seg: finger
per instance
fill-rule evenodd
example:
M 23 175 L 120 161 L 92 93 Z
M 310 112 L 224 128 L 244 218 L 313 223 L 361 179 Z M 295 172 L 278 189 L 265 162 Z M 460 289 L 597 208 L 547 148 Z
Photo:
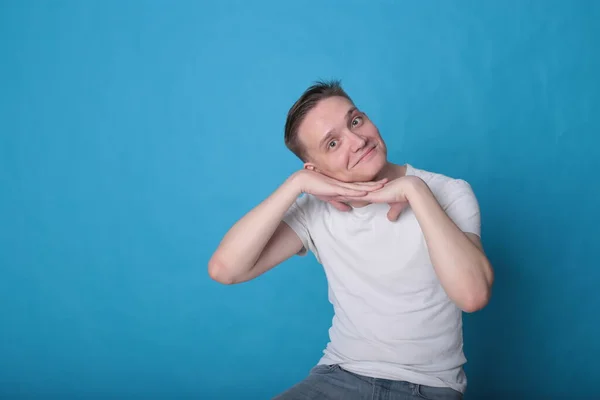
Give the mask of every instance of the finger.
M 404 202 L 400 203 L 392 203 L 388 212 L 387 215 L 388 220 L 392 221 L 396 221 L 399 217 L 408 204 L 407 202 Z
M 382 179 L 377 181 L 357 182 L 346 182 L 348 183 L 361 186 L 380 186 L 386 184 L 388 181 L 387 177 Z
M 353 200 L 357 200 L 361 198 L 364 194 L 362 194 L 359 196 L 346 196 L 335 194 L 331 195 L 324 195 L 314 196 L 317 198 L 322 201 L 331 203 L 333 202 L 342 203 L 346 203 Z
M 344 186 L 348 187 L 357 188 L 366 188 L 381 187 L 385 185 L 388 181 L 387 178 L 378 181 L 366 182 L 343 182 Z
M 386 195 L 386 193 L 381 191 L 368 191 L 365 196 L 360 196 L 361 200 L 366 201 L 373 203 L 383 203 L 388 202 L 390 201 L 389 194 Z
M 337 210 L 344 212 L 350 211 L 351 209 L 352 208 L 348 205 L 338 201 L 332 200 L 328 202 L 333 205 Z
M 368 191 L 349 188 L 346 188 L 340 187 L 336 194 L 337 196 L 335 197 L 362 197 L 368 194 Z
M 360 188 L 381 187 L 390 181 L 386 178 L 376 181 L 353 182 L 349 182 L 337 180 L 333 178 L 329 178 L 330 182 L 344 187 L 351 188 Z
M 344 203 L 346 204 L 352 201 L 363 201 L 361 196 L 343 196 L 339 195 L 341 196 L 332 196 L 328 197 L 327 201 L 330 202 L 335 201 L 340 203 Z
M 381 189 L 386 185 L 382 184 L 375 185 L 359 184 L 343 184 L 338 186 L 346 190 L 352 190 L 358 192 L 373 192 Z

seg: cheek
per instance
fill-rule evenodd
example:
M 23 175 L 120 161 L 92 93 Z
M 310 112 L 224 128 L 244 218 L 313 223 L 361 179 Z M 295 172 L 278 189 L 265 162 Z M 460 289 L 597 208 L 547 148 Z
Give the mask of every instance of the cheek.
M 378 129 L 371 123 L 370 123 L 365 126 L 364 133 L 366 136 L 374 138 L 379 138 L 380 135 Z
M 323 157 L 317 161 L 317 165 L 320 165 L 320 169 L 329 173 L 338 173 L 341 171 L 347 170 L 348 164 L 348 155 L 342 151 L 337 151 L 327 155 Z
M 340 151 L 336 156 L 335 164 L 337 169 L 347 169 L 349 160 L 349 157 L 348 152 Z

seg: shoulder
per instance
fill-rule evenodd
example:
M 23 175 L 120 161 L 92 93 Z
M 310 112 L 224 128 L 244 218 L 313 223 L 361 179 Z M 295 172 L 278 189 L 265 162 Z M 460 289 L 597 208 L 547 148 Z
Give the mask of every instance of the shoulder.
M 323 213 L 327 209 L 328 203 L 320 200 L 314 196 L 309 194 L 304 194 L 299 196 L 292 205 L 288 213 L 300 213 L 307 219 L 316 215 Z
M 468 232 L 480 236 L 481 234 L 481 220 L 479 204 L 474 192 L 470 185 L 466 180 L 428 171 L 413 168 L 409 166 L 406 173 L 420 177 L 428 186 L 440 205 L 447 214 L 457 225 L 464 232 Z
M 406 174 L 416 176 L 420 178 L 424 181 L 431 187 L 457 186 L 464 185 L 469 183 L 463 179 L 446 175 L 441 173 L 431 171 L 417 168 L 409 164 L 407 164 Z
M 418 177 L 424 181 L 432 190 L 436 190 L 449 191 L 471 189 L 471 184 L 464 179 L 450 176 L 422 169 L 415 168 L 411 165 L 407 165 L 407 175 L 413 175 Z
M 318 209 L 322 207 L 322 201 L 318 199 L 314 196 L 310 194 L 303 194 L 298 197 L 294 203 L 294 207 L 295 206 L 305 211 L 313 211 Z
M 412 165 L 407 165 L 407 175 L 413 175 L 418 177 L 424 181 L 442 204 L 451 202 L 458 197 L 462 197 L 465 196 L 475 198 L 475 195 L 470 183 L 464 179 L 413 167 Z

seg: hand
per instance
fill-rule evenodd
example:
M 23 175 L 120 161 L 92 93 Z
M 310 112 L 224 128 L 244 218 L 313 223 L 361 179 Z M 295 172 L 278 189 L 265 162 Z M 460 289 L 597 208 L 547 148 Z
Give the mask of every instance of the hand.
M 317 172 L 306 170 L 301 170 L 295 174 L 302 193 L 311 194 L 323 201 L 329 202 L 337 209 L 341 211 L 348 211 L 352 208 L 343 202 L 354 200 L 360 200 L 369 193 L 383 188 L 388 179 L 384 179 L 376 182 L 355 182 L 351 183 L 339 181 Z
M 385 184 L 383 188 L 371 192 L 360 198 L 361 201 L 366 201 L 372 203 L 388 203 L 390 206 L 387 216 L 390 221 L 396 221 L 399 217 L 401 213 L 409 204 L 409 195 L 416 186 L 426 184 L 420 178 L 413 176 L 404 176 Z

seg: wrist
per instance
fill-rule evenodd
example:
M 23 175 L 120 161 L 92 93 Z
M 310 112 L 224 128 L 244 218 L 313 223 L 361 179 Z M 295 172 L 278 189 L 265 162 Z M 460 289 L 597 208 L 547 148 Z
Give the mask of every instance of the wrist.
M 285 189 L 296 197 L 301 195 L 304 191 L 303 180 L 303 171 L 301 170 L 295 172 L 287 178 L 283 185 Z
M 419 201 L 419 199 L 432 194 L 428 185 L 420 178 L 415 176 L 407 177 L 409 183 L 406 188 L 405 196 L 409 203 L 410 204 L 415 201 Z

